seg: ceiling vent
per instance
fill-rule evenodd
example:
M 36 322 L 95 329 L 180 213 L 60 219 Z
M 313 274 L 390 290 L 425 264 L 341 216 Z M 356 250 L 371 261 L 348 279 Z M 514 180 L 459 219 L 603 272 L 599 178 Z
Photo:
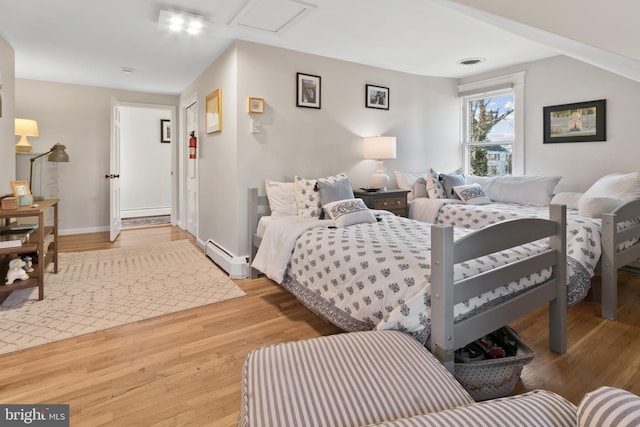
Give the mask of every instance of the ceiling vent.
M 466 66 L 472 66 L 483 62 L 486 60 L 483 58 L 477 57 L 475 58 L 468 58 L 458 61 L 458 64 Z
M 248 0 L 229 22 L 229 26 L 240 26 L 273 33 L 280 33 L 291 26 L 309 13 L 316 9 L 315 5 L 296 0 Z

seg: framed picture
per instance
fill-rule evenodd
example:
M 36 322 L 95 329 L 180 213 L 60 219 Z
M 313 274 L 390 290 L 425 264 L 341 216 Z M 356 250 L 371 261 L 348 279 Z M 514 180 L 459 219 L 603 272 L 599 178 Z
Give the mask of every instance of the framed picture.
M 220 87 L 211 93 L 206 98 L 206 133 L 211 133 L 220 132 L 222 129 L 222 91 Z
M 367 84 L 365 88 L 365 105 L 367 108 L 371 108 L 389 110 L 389 88 L 380 86 L 371 85 Z
M 265 113 L 264 112 L 264 99 L 262 98 L 249 97 L 248 100 L 248 113 L 259 114 Z
M 606 141 L 606 100 L 599 100 L 543 107 L 544 143 L 586 142 L 593 141 Z
M 170 143 L 171 141 L 171 127 L 170 120 L 165 119 L 161 119 L 161 143 Z
M 297 73 L 297 106 L 300 107 L 321 109 L 321 77 L 302 73 Z
M 11 184 L 13 192 L 13 196 L 16 197 L 31 195 L 31 193 L 27 181 L 11 181 Z

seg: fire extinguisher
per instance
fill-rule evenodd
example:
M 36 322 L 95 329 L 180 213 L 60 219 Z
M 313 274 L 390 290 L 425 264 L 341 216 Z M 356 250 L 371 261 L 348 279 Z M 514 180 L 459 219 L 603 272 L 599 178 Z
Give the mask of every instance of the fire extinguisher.
M 197 138 L 195 135 L 195 131 L 191 131 L 190 135 L 189 144 L 189 159 L 196 159 Z

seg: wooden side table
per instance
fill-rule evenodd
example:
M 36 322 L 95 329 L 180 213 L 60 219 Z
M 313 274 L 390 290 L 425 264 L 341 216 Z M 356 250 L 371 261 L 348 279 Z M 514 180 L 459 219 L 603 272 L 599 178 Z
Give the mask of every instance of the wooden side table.
M 33 206 L 25 206 L 10 210 L 0 209 L 0 219 L 4 219 L 4 224 L 0 223 L 0 229 L 10 227 L 17 223 L 10 221 L 15 218 L 33 217 L 37 219 L 38 228 L 29 235 L 29 239 L 20 246 L 0 249 L 0 303 L 14 290 L 32 287 L 39 287 L 39 300 L 44 299 L 44 288 L 45 270 L 49 263 L 54 262 L 54 273 L 58 273 L 58 199 L 37 200 Z M 9 259 L 28 253 L 37 253 L 37 263 L 33 265 L 34 271 L 29 274 L 29 278 L 25 280 L 16 280 L 12 285 L 5 285 Z M 53 226 L 46 226 L 45 214 L 49 209 L 53 209 Z
M 408 190 L 389 190 L 385 191 L 372 192 L 356 191 L 354 193 L 355 197 L 362 199 L 369 208 L 372 209 L 387 210 L 399 216 L 408 217 L 408 207 L 407 198 Z

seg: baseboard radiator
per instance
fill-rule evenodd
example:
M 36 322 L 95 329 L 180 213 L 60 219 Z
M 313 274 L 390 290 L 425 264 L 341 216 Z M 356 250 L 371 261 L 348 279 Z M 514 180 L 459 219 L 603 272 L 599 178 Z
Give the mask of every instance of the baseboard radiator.
M 223 269 L 234 279 L 241 279 L 249 277 L 249 261 L 248 257 L 243 257 L 235 256 L 227 250 L 209 238 L 204 245 L 204 253 L 218 265 Z

